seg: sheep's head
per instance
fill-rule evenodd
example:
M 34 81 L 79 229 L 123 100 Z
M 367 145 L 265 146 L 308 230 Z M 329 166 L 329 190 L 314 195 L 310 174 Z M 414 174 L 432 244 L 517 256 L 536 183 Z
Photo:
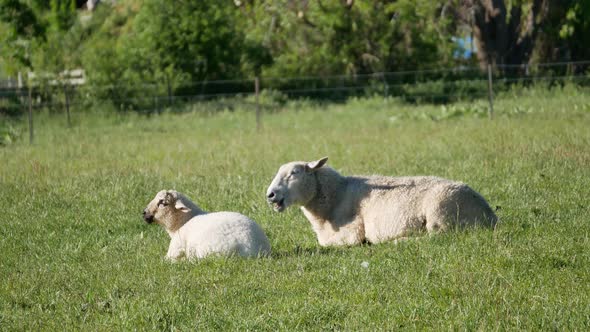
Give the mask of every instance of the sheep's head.
M 143 212 L 143 218 L 147 223 L 151 223 L 155 222 L 164 226 L 174 228 L 173 222 L 176 223 L 186 221 L 189 214 L 194 208 L 194 204 L 187 199 L 181 194 L 173 190 L 162 190 L 156 194 L 155 198 L 147 205 Z M 186 217 L 181 217 L 186 214 Z
M 314 173 L 323 166 L 329 158 L 325 157 L 316 161 L 308 162 L 292 162 L 282 165 L 267 190 L 266 195 L 268 203 L 272 205 L 273 209 L 278 212 L 282 212 L 288 207 L 293 204 L 304 205 L 310 201 L 315 195 L 317 191 L 317 179 Z

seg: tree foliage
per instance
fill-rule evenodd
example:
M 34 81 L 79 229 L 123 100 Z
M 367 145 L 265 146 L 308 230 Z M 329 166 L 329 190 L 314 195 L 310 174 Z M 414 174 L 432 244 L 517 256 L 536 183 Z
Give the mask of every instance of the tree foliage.
M 119 108 L 141 108 L 138 102 L 150 88 L 150 93 L 167 96 L 194 93 L 193 82 L 241 78 L 259 75 L 263 77 L 316 76 L 344 75 L 352 80 L 370 73 L 421 69 L 470 63 L 517 64 L 548 61 L 581 60 L 590 58 L 590 2 L 586 0 L 387 0 L 364 1 L 344 0 L 254 0 L 208 1 L 121 0 L 111 4 L 104 2 L 91 13 L 77 9 L 75 0 L 0 0 L 0 65 L 11 74 L 23 69 L 55 73 L 74 68 L 85 68 L 88 81 L 86 95 L 97 99 L 126 100 Z M 472 59 L 459 59 L 456 54 L 458 47 L 456 40 L 471 34 L 478 49 Z
M 150 81 L 164 79 L 193 81 L 232 78 L 239 72 L 240 53 L 243 39 L 240 32 L 235 29 L 233 22 L 237 19 L 233 3 L 204 1 L 172 1 L 146 0 L 137 13 L 128 31 L 121 38 L 122 45 L 121 50 L 128 61 L 130 75 L 139 75 L 142 80 Z
M 51 12 L 50 13 L 49 20 L 52 26 L 57 30 L 63 31 L 67 31 L 75 22 L 76 18 L 76 0 L 51 0 L 50 3 Z
M 537 57 L 542 61 L 546 59 L 550 61 L 566 61 L 585 60 L 590 59 L 590 33 L 590 1 L 582 0 L 562 0 L 564 1 L 550 3 L 548 18 L 539 40 L 539 47 L 537 51 Z
M 249 37 L 257 41 L 269 49 L 274 63 L 264 73 L 271 76 L 296 75 L 330 75 L 346 73 L 352 75 L 394 70 L 425 67 L 438 63 L 448 61 L 451 38 L 446 29 L 447 22 L 436 17 L 436 12 L 440 10 L 442 1 L 408 1 L 410 0 L 357 2 L 351 1 L 301 1 L 278 0 L 274 1 L 252 1 L 241 4 L 240 9 L 246 19 L 242 20 Z
M 566 61 L 585 60 L 590 58 L 590 38 L 587 32 L 590 28 L 590 2 L 585 0 L 520 0 L 516 1 L 494 0 L 467 0 L 454 2 L 452 10 L 456 21 L 460 23 L 471 27 L 477 47 L 477 60 L 483 68 L 488 64 L 507 65 L 515 65 L 536 62 Z
M 97 31 L 93 36 L 92 47 L 86 50 L 83 62 L 86 68 L 91 69 L 88 75 L 89 83 L 95 86 L 93 93 L 111 97 L 111 99 L 126 100 L 125 108 L 141 108 L 141 98 L 146 90 L 158 95 L 169 96 L 182 94 L 191 89 L 191 82 L 207 80 L 216 80 L 240 77 L 244 38 L 242 33 L 235 28 L 234 22 L 238 13 L 232 3 L 199 1 L 189 2 L 146 0 L 140 1 L 137 7 L 133 2 L 111 9 L 110 13 L 92 21 Z
M 44 39 L 45 35 L 45 26 L 31 6 L 24 2 L 17 0 L 0 0 L 0 21 L 2 25 L 6 29 L 4 34 L 0 35 L 2 38 L 1 42 L 0 55 L 6 64 L 11 64 L 8 69 L 9 72 L 15 72 L 21 67 L 31 67 L 31 57 L 33 45 L 38 39 Z

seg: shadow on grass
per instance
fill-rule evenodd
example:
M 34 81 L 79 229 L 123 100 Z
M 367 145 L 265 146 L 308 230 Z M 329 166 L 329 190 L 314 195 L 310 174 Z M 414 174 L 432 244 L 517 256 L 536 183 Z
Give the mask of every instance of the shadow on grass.
M 326 255 L 333 256 L 344 256 L 354 248 L 361 247 L 369 247 L 372 245 L 367 243 L 357 246 L 328 247 L 306 247 L 296 246 L 290 250 L 273 250 L 270 257 L 276 259 L 286 258 L 291 257 L 303 257 L 322 256 Z

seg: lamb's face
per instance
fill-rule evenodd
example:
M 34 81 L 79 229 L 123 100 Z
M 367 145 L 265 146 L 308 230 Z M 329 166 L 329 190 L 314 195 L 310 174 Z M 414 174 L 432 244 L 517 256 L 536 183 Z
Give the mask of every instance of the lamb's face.
M 317 191 L 317 180 L 314 172 L 326 163 L 328 157 L 312 162 L 291 162 L 281 166 L 267 190 L 266 195 L 268 203 L 272 205 L 273 209 L 278 212 L 281 212 L 291 205 L 305 205 L 313 198 Z
M 143 218 L 147 223 L 151 223 L 155 222 L 159 224 L 163 220 L 177 212 L 180 209 L 186 208 L 179 198 L 179 193 L 173 190 L 162 190 L 156 194 L 155 198 L 147 205 L 143 212 Z

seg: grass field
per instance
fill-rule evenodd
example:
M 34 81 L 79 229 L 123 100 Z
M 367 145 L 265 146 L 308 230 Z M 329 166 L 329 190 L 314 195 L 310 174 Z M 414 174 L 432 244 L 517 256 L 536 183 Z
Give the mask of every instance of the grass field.
M 575 90 L 534 91 L 521 95 L 505 95 L 496 100 L 494 121 L 485 118 L 486 103 L 481 102 L 439 106 L 410 106 L 380 99 L 354 100 L 344 105 L 289 107 L 263 116 L 264 129 L 256 132 L 253 114 L 244 112 L 162 114 L 157 116 L 76 114 L 73 127 L 68 129 L 62 116 L 39 115 L 36 119 L 36 143 L 31 146 L 23 139 L 0 149 L 0 330 L 242 330 L 337 330 L 462 329 L 589 330 L 590 318 L 590 94 Z M 487 198 L 502 220 L 496 229 L 448 233 L 398 244 L 388 243 L 347 248 L 320 248 L 304 215 L 295 207 L 277 215 L 265 203 L 264 192 L 279 166 L 286 161 L 315 159 L 328 155 L 330 165 L 344 174 L 433 175 L 465 181 Z M 170 239 L 162 228 L 143 223 L 140 212 L 159 190 L 173 188 L 185 193 L 207 211 L 232 210 L 246 214 L 261 224 L 271 240 L 274 254 L 266 259 L 211 258 L 200 261 L 171 264 L 163 260 Z

